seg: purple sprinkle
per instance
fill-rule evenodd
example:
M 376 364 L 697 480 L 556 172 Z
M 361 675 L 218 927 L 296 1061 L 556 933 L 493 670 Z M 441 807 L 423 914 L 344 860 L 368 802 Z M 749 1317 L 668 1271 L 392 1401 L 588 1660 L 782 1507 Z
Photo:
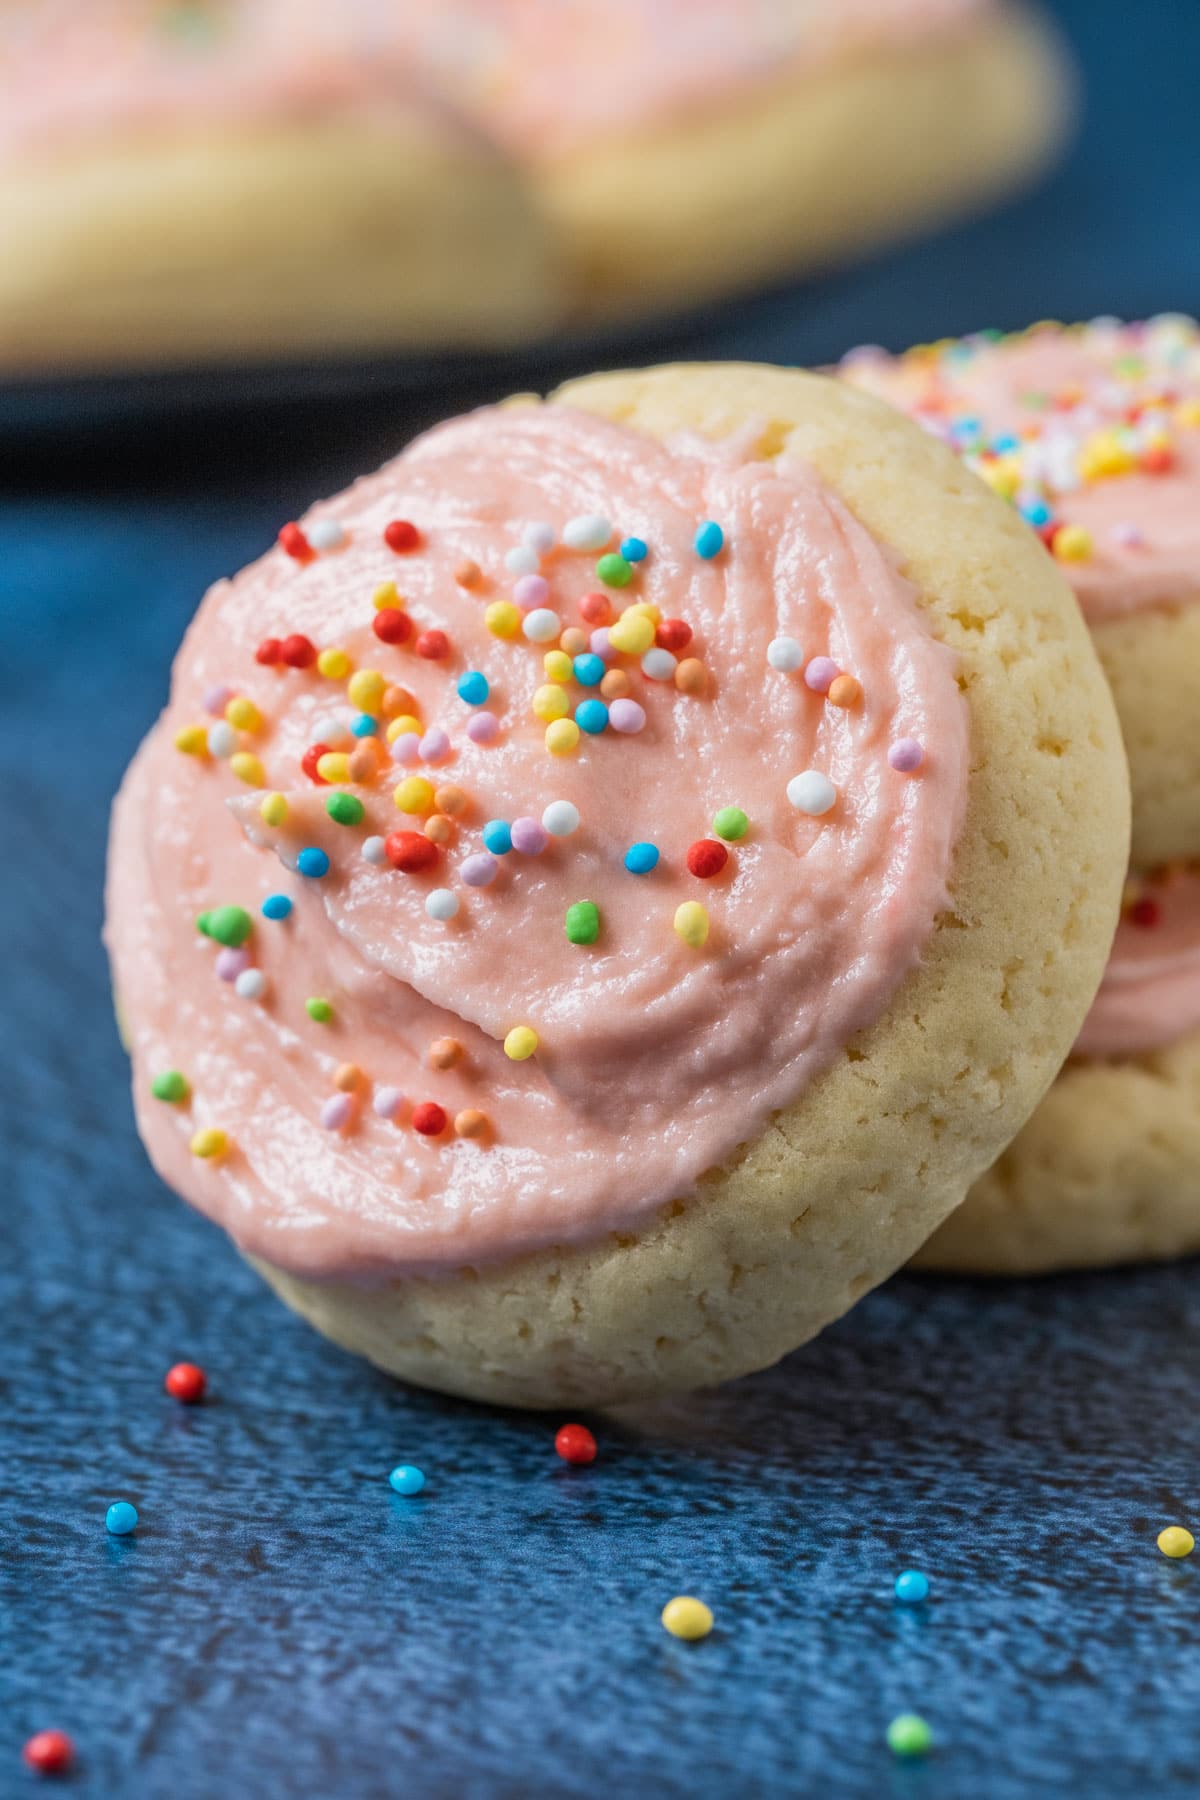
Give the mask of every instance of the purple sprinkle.
M 646 722 L 645 710 L 637 702 L 627 698 L 616 698 L 609 706 L 609 723 L 613 730 L 626 734 L 636 734 L 642 730 Z
M 404 1095 L 397 1087 L 385 1086 L 376 1091 L 373 1101 L 374 1112 L 381 1118 L 390 1119 L 394 1118 L 404 1103 Z
M 498 873 L 499 865 L 496 859 L 487 853 L 480 853 L 468 857 L 461 866 L 460 873 L 462 880 L 470 887 L 481 888 L 490 885 Z
M 251 966 L 251 953 L 244 947 L 224 947 L 218 953 L 215 964 L 216 973 L 222 981 L 235 982 L 238 976 Z
M 210 715 L 217 716 L 223 715 L 225 708 L 234 695 L 234 691 L 229 685 L 217 685 L 207 689 L 203 697 L 203 704 L 205 709 Z
M 439 761 L 446 757 L 450 750 L 450 741 L 446 732 L 440 727 L 435 726 L 426 731 L 419 743 L 419 754 L 426 763 Z
M 891 768 L 899 772 L 910 773 L 920 768 L 924 759 L 923 747 L 914 739 L 904 738 L 892 744 L 888 752 L 888 761 Z
M 419 758 L 422 739 L 415 732 L 406 732 L 397 736 L 391 745 L 390 752 L 393 763 L 405 765 L 414 764 Z
M 590 634 L 589 644 L 590 652 L 604 660 L 610 660 L 614 653 L 610 642 L 609 631 L 608 627 L 599 627 Z
M 488 744 L 494 741 L 499 734 L 500 726 L 498 718 L 490 712 L 482 711 L 473 715 L 467 726 L 467 734 L 471 741 L 480 744 Z
M 1114 542 L 1125 548 L 1137 548 L 1144 547 L 1146 541 L 1143 531 L 1135 524 L 1131 522 L 1123 522 L 1113 527 L 1111 535 Z
M 805 685 L 812 691 L 823 694 L 827 693 L 833 681 L 837 678 L 839 671 L 838 665 L 831 658 L 819 656 L 812 659 L 807 665 L 804 676 Z
M 539 820 L 529 817 L 522 817 L 514 821 L 511 827 L 511 840 L 514 849 L 523 854 L 534 855 L 540 854 L 546 847 L 550 836 Z
M 523 613 L 544 606 L 548 600 L 550 592 L 549 585 L 545 578 L 538 574 L 527 574 L 520 577 L 514 585 L 512 592 L 514 600 Z
M 352 1095 L 340 1092 L 331 1096 L 323 1103 L 320 1113 L 320 1123 L 326 1129 L 334 1131 L 343 1129 L 350 1121 L 354 1112 L 354 1100 Z

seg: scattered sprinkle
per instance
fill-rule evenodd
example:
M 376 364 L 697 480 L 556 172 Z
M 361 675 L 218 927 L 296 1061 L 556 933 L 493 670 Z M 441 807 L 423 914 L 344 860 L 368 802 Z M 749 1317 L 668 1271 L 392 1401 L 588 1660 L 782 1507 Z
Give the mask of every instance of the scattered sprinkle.
M 302 876 L 312 879 L 320 879 L 329 873 L 330 860 L 326 852 L 319 847 L 310 846 L 302 849 L 297 858 L 297 869 Z
M 308 534 L 309 543 L 316 551 L 328 551 L 341 547 L 346 541 L 346 533 L 340 522 L 334 519 L 326 519 L 315 522 L 310 528 Z
M 575 711 L 575 722 L 581 730 L 591 735 L 597 735 L 605 731 L 609 723 L 609 708 L 604 701 L 594 698 L 589 698 L 578 705 Z
M 262 904 L 261 910 L 264 916 L 269 920 L 277 922 L 287 919 L 293 910 L 293 902 L 289 895 L 281 893 L 275 893 L 266 897 Z
M 382 642 L 392 645 L 398 645 L 405 642 L 412 636 L 414 628 L 412 619 L 406 611 L 400 608 L 389 607 L 377 610 L 372 621 L 372 628 L 375 634 Z
M 708 683 L 708 672 L 704 663 L 695 658 L 688 658 L 679 662 L 674 675 L 675 686 L 683 694 L 694 697 L 702 694 L 706 691 Z
M 608 709 L 608 722 L 614 731 L 624 735 L 635 735 L 642 731 L 646 723 L 646 713 L 642 706 L 636 701 L 626 698 L 618 698 L 612 701 Z
M 197 1404 L 203 1399 L 207 1384 L 207 1378 L 204 1369 L 192 1363 L 183 1362 L 173 1365 L 164 1376 L 164 1388 L 168 1395 L 184 1404 Z
M 198 1131 L 192 1136 L 189 1147 L 193 1155 L 202 1160 L 218 1159 L 225 1154 L 229 1146 L 229 1141 L 225 1132 L 218 1128 L 206 1128 Z
M 332 1020 L 334 1010 L 332 1005 L 327 999 L 319 997 L 311 997 L 305 1000 L 305 1009 L 310 1019 L 318 1023 L 327 1023 Z
M 676 910 L 673 923 L 675 932 L 686 945 L 695 948 L 702 947 L 706 942 L 709 932 L 709 916 L 706 909 L 700 903 L 689 901 L 681 904 Z
M 158 1100 L 171 1104 L 179 1104 L 186 1101 L 190 1093 L 190 1087 L 186 1078 L 180 1071 L 171 1069 L 161 1072 L 151 1080 L 151 1093 Z
M 889 747 L 887 760 L 893 770 L 904 773 L 913 773 L 922 766 L 924 759 L 924 751 L 922 745 L 914 739 L 906 738 L 897 741 Z
M 655 624 L 644 615 L 627 611 L 607 630 L 607 640 L 611 648 L 621 653 L 639 657 L 645 654 L 655 642 Z
M 407 874 L 416 874 L 432 868 L 438 861 L 441 853 L 438 845 L 423 833 L 406 830 L 397 830 L 386 836 L 384 846 L 386 858 L 394 869 Z
M 640 875 L 651 872 L 658 865 L 660 853 L 656 845 L 649 842 L 638 842 L 629 847 L 624 858 L 624 866 L 629 872 Z
M 73 1763 L 75 1752 L 73 1741 L 67 1733 L 57 1729 L 44 1729 L 27 1738 L 22 1750 L 22 1756 L 27 1766 L 41 1774 L 51 1775 L 65 1772 Z
M 513 847 L 512 830 L 508 820 L 494 819 L 484 824 L 482 831 L 482 838 L 487 851 L 493 856 L 502 856 L 510 853 Z
M 415 525 L 410 521 L 399 519 L 390 522 L 385 526 L 383 534 L 384 540 L 388 547 L 398 554 L 414 550 L 420 542 L 420 535 Z
M 537 855 L 544 851 L 549 841 L 549 835 L 542 822 L 531 817 L 522 817 L 513 821 L 511 829 L 511 843 L 514 850 L 525 855 Z
M 586 1427 L 577 1423 L 567 1423 L 560 1427 L 555 1436 L 555 1450 L 559 1457 L 567 1463 L 580 1466 L 590 1464 L 596 1460 L 597 1444 L 593 1433 Z
M 620 553 L 626 562 L 636 564 L 645 560 L 648 550 L 646 543 L 638 537 L 631 536 L 624 539 L 620 545 Z
M 343 826 L 356 826 L 362 823 L 364 815 L 363 803 L 356 796 L 343 792 L 338 792 L 329 796 L 326 802 L 326 813 L 336 823 Z
M 512 1027 L 505 1037 L 503 1046 L 506 1056 L 512 1061 L 523 1061 L 532 1057 L 538 1047 L 539 1041 L 537 1034 L 532 1028 L 526 1025 Z
M 412 1124 L 415 1131 L 422 1136 L 433 1137 L 439 1136 L 445 1131 L 448 1120 L 448 1116 L 444 1108 L 435 1102 L 428 1101 L 421 1103 L 414 1107 L 412 1115 Z
M 712 1631 L 714 1621 L 711 1609 L 700 1600 L 689 1596 L 677 1596 L 667 1603 L 661 1614 L 661 1623 L 671 1636 L 688 1641 L 700 1640 Z
M 779 636 L 770 641 L 767 650 L 767 660 L 770 666 L 777 671 L 790 673 L 800 669 L 804 663 L 804 651 L 798 640 L 789 636 Z
M 610 522 L 602 515 L 590 514 L 575 517 L 568 521 L 562 530 L 562 540 L 565 546 L 571 550 L 585 552 L 602 551 L 612 538 L 612 528 Z
M 488 1128 L 488 1120 L 486 1115 L 477 1109 L 469 1108 L 462 1110 L 455 1115 L 453 1123 L 455 1134 L 461 1138 L 473 1139 L 483 1136 Z
M 492 854 L 475 854 L 465 859 L 459 871 L 462 880 L 468 887 L 481 888 L 489 886 L 495 879 L 499 871 L 499 864 Z
M 837 789 L 827 776 L 818 771 L 810 769 L 795 776 L 788 782 L 786 790 L 788 800 L 797 810 L 809 816 L 818 817 L 828 813 L 837 802 Z
M 552 801 L 542 813 L 542 824 L 549 836 L 562 837 L 572 835 L 580 826 L 580 814 L 578 809 L 571 801 Z
M 728 806 L 718 810 L 712 821 L 712 828 L 716 837 L 728 841 L 738 841 L 745 837 L 749 828 L 749 818 L 739 807 Z
M 447 634 L 439 628 L 431 628 L 419 634 L 414 643 L 415 654 L 427 660 L 442 660 L 448 655 L 450 646 Z
M 671 651 L 660 647 L 653 647 L 642 656 L 641 667 L 644 674 L 648 679 L 659 681 L 672 681 L 677 664 L 677 659 Z
M 919 1714 L 905 1713 L 896 1716 L 887 1727 L 886 1736 L 887 1745 L 895 1756 L 903 1758 L 921 1757 L 929 1753 L 933 1743 L 933 1733 L 927 1722 Z
M 365 839 L 362 845 L 362 856 L 371 866 L 381 867 L 387 862 L 386 839 L 380 835 L 373 835 Z
M 1195 1546 L 1195 1541 L 1191 1532 L 1181 1526 L 1170 1526 L 1163 1529 L 1159 1534 L 1156 1541 L 1159 1549 L 1166 1556 L 1173 1559 L 1180 1559 L 1191 1555 Z
M 467 704 L 474 707 L 482 706 L 490 696 L 490 685 L 485 675 L 479 670 L 470 670 L 461 675 L 457 683 L 457 695 Z
M 355 1111 L 355 1103 L 352 1094 L 338 1092 L 326 1099 L 320 1109 L 320 1123 L 323 1128 L 332 1131 L 342 1131 L 353 1122 Z
M 860 682 L 853 676 L 846 674 L 839 674 L 831 683 L 828 690 L 827 697 L 831 704 L 843 709 L 853 708 L 861 699 L 862 689 Z
M 573 719 L 559 718 L 547 726 L 545 734 L 546 749 L 553 755 L 569 755 L 576 749 L 580 736 L 580 728 Z
M 897 1600 L 906 1604 L 918 1604 L 926 1599 L 930 1590 L 929 1581 L 923 1573 L 915 1570 L 906 1570 L 898 1574 L 894 1583 L 894 1592 Z
M 429 1066 L 435 1070 L 444 1071 L 454 1067 L 463 1060 L 464 1052 L 461 1042 L 451 1037 L 443 1037 L 433 1041 L 428 1050 L 427 1057 Z
M 405 1096 L 401 1090 L 393 1086 L 385 1086 L 376 1090 L 373 1101 L 373 1109 L 378 1117 L 391 1121 L 403 1107 Z
M 805 685 L 812 691 L 823 694 L 827 694 L 834 680 L 838 677 L 839 671 L 837 664 L 827 656 L 816 656 L 805 667 L 804 678 Z
M 237 975 L 234 982 L 235 991 L 240 998 L 255 1001 L 262 998 L 266 990 L 266 977 L 262 970 L 255 968 L 247 968 Z
M 578 945 L 590 945 L 597 940 L 600 930 L 600 915 L 598 906 L 590 900 L 575 902 L 567 908 L 565 919 L 565 934 L 569 942 Z
M 116 1501 L 108 1506 L 105 1517 L 106 1530 L 112 1536 L 123 1536 L 131 1534 L 139 1524 L 137 1509 L 128 1501 Z
M 721 873 L 728 862 L 729 853 L 724 844 L 714 839 L 693 841 L 686 854 L 686 863 L 690 873 L 701 879 L 710 879 Z
M 598 559 L 595 572 L 598 579 L 608 587 L 619 589 L 629 586 L 634 577 L 634 567 L 622 555 L 609 553 Z
M 388 1479 L 390 1487 L 398 1494 L 410 1498 L 421 1492 L 426 1484 L 426 1478 L 419 1468 L 409 1465 L 399 1465 L 390 1472 Z
M 725 540 L 722 528 L 715 521 L 706 521 L 699 527 L 694 540 L 694 547 L 698 555 L 705 560 L 711 560 L 719 555 L 724 546 Z

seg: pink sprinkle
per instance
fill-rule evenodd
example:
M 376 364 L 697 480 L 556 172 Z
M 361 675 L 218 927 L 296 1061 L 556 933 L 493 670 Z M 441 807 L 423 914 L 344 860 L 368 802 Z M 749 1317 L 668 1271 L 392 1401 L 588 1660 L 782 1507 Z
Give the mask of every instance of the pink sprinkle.
M 645 711 L 637 702 L 627 698 L 617 698 L 609 706 L 609 724 L 617 732 L 627 734 L 637 734 L 644 728 L 646 721 Z
M 1137 525 L 1131 522 L 1123 522 L 1113 527 L 1111 535 L 1114 542 L 1123 548 L 1143 548 L 1146 542 L 1144 533 Z
M 406 732 L 397 736 L 391 745 L 390 754 L 394 763 L 405 765 L 415 764 L 420 757 L 422 740 L 415 732 Z
M 806 686 L 812 691 L 823 694 L 827 693 L 832 683 L 839 674 L 838 665 L 828 657 L 819 656 L 812 659 L 806 667 L 804 677 Z
M 467 858 L 461 866 L 460 873 L 462 879 L 468 886 L 477 888 L 486 887 L 495 879 L 499 866 L 497 860 L 487 853 L 480 853 Z
M 589 644 L 590 652 L 605 660 L 610 660 L 614 654 L 610 641 L 609 630 L 606 626 L 595 629 L 590 635 Z
M 447 734 L 441 727 L 431 727 L 419 741 L 419 753 L 422 759 L 428 763 L 439 761 L 448 756 L 451 745 Z
M 480 711 L 472 715 L 467 727 L 467 735 L 474 742 L 480 744 L 488 744 L 494 741 L 499 734 L 500 726 L 498 718 L 492 712 Z
M 241 973 L 251 966 L 251 953 L 244 947 L 223 947 L 218 953 L 215 964 L 216 973 L 223 981 L 234 982 Z
M 524 613 L 543 606 L 548 602 L 550 592 L 549 585 L 545 578 L 538 574 L 527 574 L 520 577 L 515 583 L 512 591 L 514 601 Z
M 234 689 L 227 685 L 217 685 L 207 689 L 203 697 L 203 704 L 205 709 L 210 715 L 217 716 L 223 715 L 225 708 L 234 695 Z
M 546 847 L 550 836 L 539 820 L 529 817 L 522 817 L 514 821 L 511 827 L 511 840 L 513 848 L 522 854 L 535 855 L 540 854 Z
M 331 1096 L 323 1103 L 320 1113 L 320 1123 L 326 1129 L 333 1131 L 342 1130 L 350 1123 L 354 1113 L 354 1099 L 352 1095 L 340 1092 Z
M 910 773 L 921 767 L 924 759 L 923 747 L 915 740 L 906 737 L 892 744 L 888 752 L 888 764 L 897 772 Z
M 404 1103 L 404 1094 L 396 1087 L 385 1086 L 377 1090 L 373 1102 L 374 1111 L 378 1116 L 389 1120 L 394 1118 Z

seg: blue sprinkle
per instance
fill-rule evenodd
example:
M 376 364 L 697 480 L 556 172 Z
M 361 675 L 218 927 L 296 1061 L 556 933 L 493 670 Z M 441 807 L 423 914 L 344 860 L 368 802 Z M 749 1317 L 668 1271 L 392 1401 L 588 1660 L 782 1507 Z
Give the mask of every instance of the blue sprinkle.
M 306 847 L 300 851 L 297 860 L 297 867 L 300 874 L 310 878 L 324 877 L 330 869 L 330 860 L 326 852 L 318 847 Z
M 379 727 L 378 720 L 367 712 L 357 716 L 351 726 L 351 731 L 356 738 L 367 738 L 377 734 Z
M 479 670 L 468 670 L 457 681 L 457 694 L 467 704 L 473 706 L 482 706 L 487 700 L 490 693 L 490 685 L 485 675 Z
M 400 1465 L 392 1470 L 388 1478 L 389 1484 L 396 1493 L 406 1496 L 412 1496 L 421 1492 L 425 1485 L 426 1479 L 422 1471 L 414 1466 Z
M 111 1535 L 122 1536 L 132 1533 L 138 1524 L 138 1514 L 136 1509 L 131 1503 L 124 1501 L 116 1501 L 107 1508 L 105 1519 L 106 1529 Z
M 711 560 L 719 554 L 724 545 L 724 534 L 721 527 L 713 521 L 706 521 L 699 527 L 694 540 L 694 547 L 697 553 L 702 559 Z
M 602 733 L 607 727 L 609 720 L 609 711 L 607 705 L 599 699 L 591 698 L 581 702 L 575 711 L 574 717 L 581 730 L 592 735 Z
M 630 536 L 622 541 L 620 548 L 620 554 L 630 563 L 639 563 L 645 559 L 647 554 L 647 546 L 645 542 L 636 536 Z
M 576 681 L 586 687 L 597 686 L 601 681 L 606 671 L 606 665 L 603 659 L 597 655 L 588 652 L 575 656 L 573 664 L 573 670 Z
M 504 855 L 510 852 L 512 848 L 511 828 L 509 822 L 499 819 L 489 821 L 483 826 L 482 835 L 486 849 L 493 855 Z
M 993 439 L 991 447 L 996 453 L 1001 454 L 1013 451 L 1019 448 L 1020 441 L 1014 434 L 1002 434 Z
M 656 867 L 660 854 L 657 846 L 648 842 L 640 842 L 632 845 L 626 853 L 624 863 L 627 870 L 636 874 L 647 874 Z
M 282 920 L 288 917 L 293 907 L 293 901 L 288 895 L 277 893 L 267 897 L 262 904 L 262 912 L 265 917 L 271 920 Z
M 894 1589 L 896 1599 L 907 1604 L 916 1604 L 925 1600 L 928 1596 L 930 1584 L 925 1575 L 917 1570 L 904 1570 L 895 1578 Z
M 1019 509 L 1023 518 L 1032 526 L 1036 528 L 1047 524 L 1051 517 L 1051 509 L 1044 501 L 1036 500 L 1023 505 Z

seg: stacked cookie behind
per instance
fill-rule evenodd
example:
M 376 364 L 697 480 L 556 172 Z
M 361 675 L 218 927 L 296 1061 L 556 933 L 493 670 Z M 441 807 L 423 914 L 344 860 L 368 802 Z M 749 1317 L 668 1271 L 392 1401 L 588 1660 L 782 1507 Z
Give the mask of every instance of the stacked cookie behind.
M 1200 337 L 1192 320 L 1166 315 L 1134 326 L 1104 319 L 1073 328 L 1045 324 L 1006 338 L 997 332 L 915 349 L 896 360 L 874 350 L 854 351 L 842 366 L 844 378 L 898 404 L 944 440 L 1036 530 L 1074 587 L 1114 693 L 1129 758 L 1133 796 L 1132 863 L 1122 916 L 1106 976 L 1073 1056 L 1030 1123 L 919 1255 L 926 1266 L 988 1271 L 1048 1269 L 1178 1255 L 1200 1248 L 1200 735 L 1194 726 L 1200 687 Z

